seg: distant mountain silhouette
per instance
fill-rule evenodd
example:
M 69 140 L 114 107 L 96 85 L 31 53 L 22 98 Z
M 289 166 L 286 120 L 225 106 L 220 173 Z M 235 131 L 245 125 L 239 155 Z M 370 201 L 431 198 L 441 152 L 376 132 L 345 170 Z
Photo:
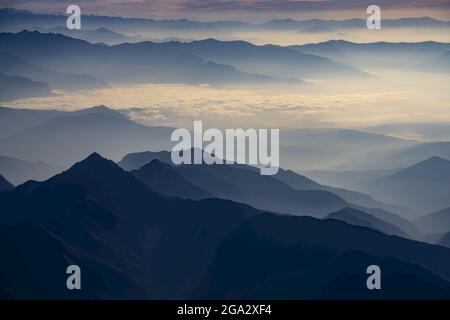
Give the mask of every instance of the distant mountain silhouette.
M 63 73 L 44 68 L 37 65 L 33 65 L 11 54 L 3 52 L 0 52 L 0 72 L 8 75 L 28 77 L 33 80 L 46 83 L 55 89 L 77 90 L 84 89 L 94 89 L 108 86 L 106 82 L 95 78 L 87 74 Z
M 4 154 L 23 159 L 33 159 L 64 166 L 74 162 L 78 159 L 86 156 L 96 150 L 113 159 L 120 159 L 123 155 L 136 150 L 145 150 L 150 148 L 165 149 L 170 147 L 170 135 L 173 129 L 166 127 L 150 127 L 136 123 L 117 112 L 104 107 L 99 107 L 66 114 L 60 117 L 50 119 L 33 127 L 29 128 L 0 140 L 0 149 Z
M 128 42 L 135 42 L 142 41 L 141 37 L 130 37 L 103 27 L 92 30 L 80 29 L 82 30 L 71 30 L 66 27 L 40 28 L 29 28 L 34 31 L 38 31 L 42 33 L 57 33 L 65 35 L 73 38 L 80 39 L 93 43 L 104 43 L 109 45 L 113 45 Z
M 446 247 L 450 248 L 450 232 L 447 232 L 446 234 L 442 236 L 443 237 L 439 240 L 438 244 Z
M 404 217 L 404 216 L 408 217 L 407 214 L 408 213 L 395 211 L 396 213 L 391 212 L 383 209 L 377 208 L 372 208 L 359 206 L 352 204 L 348 207 L 364 212 L 373 216 L 380 220 L 381 220 L 395 226 L 400 229 L 407 234 L 408 238 L 416 239 L 418 240 L 422 238 L 423 234 L 420 228 L 414 223 L 410 220 Z
M 450 207 L 442 210 L 437 211 L 418 218 L 414 220 L 414 223 L 426 233 L 443 233 L 450 232 Z
M 280 151 L 283 161 L 283 167 L 288 168 L 300 172 L 312 170 L 332 170 L 336 171 L 349 170 L 361 170 L 377 168 L 377 162 L 372 159 L 379 159 L 381 155 L 385 155 L 396 150 L 417 144 L 416 141 L 397 138 L 381 134 L 376 134 L 358 130 L 327 128 L 302 128 L 300 129 L 285 129 L 280 130 Z M 374 162 L 374 165 L 367 166 L 369 162 Z
M 343 221 L 349 224 L 354 225 L 366 227 L 379 231 L 388 235 L 396 235 L 404 237 L 408 237 L 405 232 L 398 227 L 374 216 L 366 213 L 362 211 L 351 208 L 345 208 L 341 210 L 330 214 L 325 217 L 328 219 L 334 219 Z
M 372 132 L 376 132 L 384 134 L 393 135 L 403 135 L 410 136 L 412 135 L 420 138 L 426 141 L 450 141 L 450 123 L 443 121 L 438 121 L 432 122 L 419 122 L 397 123 L 389 123 L 379 124 L 365 128 L 365 130 Z M 424 145 L 418 145 L 417 147 L 421 148 Z M 434 144 L 433 142 L 429 142 L 428 145 Z M 439 154 L 434 154 L 443 157 Z M 439 142 L 436 144 L 439 145 Z
M 403 168 L 397 169 L 380 169 L 358 170 L 354 171 L 350 170 L 346 171 L 319 170 L 305 171 L 302 172 L 305 176 L 318 182 L 319 183 L 332 186 L 357 190 L 361 184 L 366 182 L 370 180 L 374 180 L 383 176 L 386 176 L 391 174 L 402 169 Z
M 247 206 L 224 200 L 210 199 L 200 201 L 184 200 L 159 195 L 112 162 L 95 153 L 66 171 L 43 182 L 29 182 L 9 192 L 0 193 L 0 249 L 5 259 L 0 259 L 0 293 L 13 298 L 66 299 L 134 298 L 147 299 L 218 298 L 266 296 L 274 299 L 301 295 L 316 299 L 318 291 L 329 298 L 350 298 L 360 292 L 352 288 L 365 288 L 366 268 L 369 264 L 380 264 L 388 279 L 385 284 L 391 290 L 377 291 L 376 296 L 397 299 L 409 297 L 433 298 L 448 297 L 448 283 L 445 279 L 450 279 L 450 249 L 390 236 L 365 228 L 351 226 L 340 221 L 266 214 Z M 66 267 L 71 264 L 77 264 L 82 268 L 83 290 L 66 290 Z M 315 285 L 298 287 L 299 281 L 278 282 L 297 275 L 306 277 Z M 333 290 L 336 281 L 344 281 L 351 290 Z M 347 268 L 355 277 L 348 278 L 340 271 Z M 319 281 L 324 273 L 332 276 Z M 411 281 L 418 286 L 410 287 Z
M 7 191 L 9 191 L 13 189 L 14 187 L 14 185 L 12 184 L 1 175 L 0 176 L 0 192 Z
M 408 209 L 397 206 L 386 204 L 378 201 L 366 194 L 351 190 L 322 185 L 306 177 L 289 170 L 285 170 L 280 168 L 278 172 L 274 177 L 288 184 L 295 189 L 302 190 L 322 190 L 331 192 L 344 199 L 345 201 L 354 205 L 372 208 L 378 208 L 390 211 L 389 210 L 400 213 L 409 213 Z
M 373 195 L 382 201 L 411 207 L 420 212 L 424 212 L 442 209 L 450 206 L 450 161 L 437 157 L 431 157 L 431 158 L 388 176 L 380 178 L 368 184 L 364 187 L 364 191 Z
M 83 40 L 71 38 L 60 34 L 32 32 L 26 31 L 18 33 L 0 33 L 0 51 L 7 52 L 32 63 L 51 69 L 66 73 L 77 73 L 88 74 L 111 83 L 179 83 L 200 84 L 204 83 L 220 85 L 231 84 L 247 84 L 302 83 L 294 79 L 282 79 L 256 74 L 241 72 L 232 66 L 219 64 L 209 60 L 205 60 L 185 50 L 175 50 L 172 46 L 150 42 L 144 42 L 133 44 L 126 43 L 114 46 L 108 46 L 104 44 L 92 44 Z
M 307 54 L 279 46 L 270 45 L 262 46 L 257 46 L 245 41 L 221 41 L 213 39 L 207 39 L 200 41 L 195 41 L 188 43 L 182 43 L 172 42 L 165 45 L 169 48 L 176 50 L 184 50 L 202 58 L 206 60 L 212 60 L 216 62 L 231 65 L 245 72 L 262 74 L 275 77 L 283 77 L 310 78 L 340 76 L 361 76 L 368 75 L 363 72 L 348 65 L 338 64 L 331 60 L 313 55 Z
M 63 168 L 59 166 L 37 161 L 28 161 L 4 156 L 0 155 L 0 171 L 6 178 L 12 182 L 17 185 L 23 183 L 28 180 L 45 180 L 49 178 L 57 173 L 61 172 Z
M 280 168 L 277 174 L 271 177 L 284 183 L 297 190 L 310 191 L 326 191 L 336 195 L 343 199 L 350 206 L 356 209 L 360 209 L 371 214 L 382 217 L 391 223 L 398 226 L 412 236 L 420 235 L 420 231 L 411 223 L 407 220 L 400 217 L 398 214 L 409 216 L 410 210 L 403 207 L 385 204 L 375 200 L 369 196 L 365 194 L 349 190 L 321 185 L 314 181 L 292 171 Z M 185 174 L 188 172 L 192 183 L 202 188 L 211 192 L 217 197 L 221 197 L 243 202 L 247 203 L 248 199 L 244 198 L 245 191 L 234 192 L 240 189 L 239 185 L 234 185 L 238 179 L 227 181 L 219 173 L 218 169 L 212 169 L 212 172 L 204 172 L 198 175 L 206 177 L 199 181 L 197 181 L 198 177 L 190 171 L 186 165 L 184 170 L 178 166 L 176 169 Z M 156 152 L 148 151 L 128 154 L 117 164 L 128 171 L 134 170 L 156 159 L 165 163 L 172 164 L 170 152 L 166 151 Z M 214 171 L 213 176 L 208 179 L 217 180 L 217 184 L 222 186 L 220 190 L 215 193 L 209 189 L 218 187 L 212 183 L 207 185 L 203 185 L 207 179 L 205 178 Z M 249 170 L 259 175 L 258 169 L 247 165 L 234 165 L 230 166 L 235 170 L 240 169 Z M 259 204 L 249 203 L 259 208 Z M 238 173 L 243 171 L 234 171 Z M 277 211 L 281 211 L 279 210 L 271 209 Z
M 331 20 L 313 19 L 306 20 L 280 19 L 256 23 L 237 21 L 212 21 L 204 22 L 185 19 L 165 19 L 159 20 L 140 18 L 131 18 L 91 15 L 86 15 L 83 20 L 83 28 L 94 29 L 104 27 L 119 32 L 141 33 L 160 32 L 164 31 L 173 33 L 177 31 L 190 32 L 203 32 L 207 31 L 211 33 L 249 31 L 275 31 L 316 32 L 320 31 L 337 32 L 341 29 L 358 29 L 365 25 L 366 20 L 362 19 Z M 12 30 L 21 30 L 38 26 L 47 28 L 56 27 L 65 27 L 65 15 L 35 13 L 28 11 L 5 8 L 0 10 L 1 29 Z M 427 17 L 412 17 L 414 18 L 383 19 L 384 26 L 391 29 L 408 27 L 423 28 L 448 28 L 450 22 Z
M 43 110 L 21 109 L 10 108 L 4 107 L 0 107 L 0 138 L 6 137 L 6 136 L 14 134 L 42 123 L 50 119 L 67 114 L 67 113 L 63 111 L 51 110 Z
M 138 169 L 151 162 L 155 159 L 165 163 L 172 163 L 171 158 L 171 153 L 167 151 L 154 152 L 152 151 L 141 152 L 131 153 L 124 156 L 117 164 L 122 168 L 127 171 L 137 170 Z
M 25 98 L 40 97 L 47 96 L 51 95 L 51 89 L 47 84 L 42 82 L 34 81 L 29 78 L 18 76 L 13 76 L 0 73 L 0 86 L 2 89 L 0 93 L 0 101 L 7 101 Z
M 245 203 L 260 209 L 292 214 L 320 216 L 344 208 L 347 204 L 343 199 L 328 191 L 318 190 L 297 190 L 285 183 L 271 176 L 261 176 L 259 171 L 243 165 L 188 165 L 172 166 L 171 168 L 179 173 L 193 185 L 212 194 L 216 197 Z M 133 165 L 138 165 L 144 162 L 148 163 L 156 159 L 171 163 L 170 154 L 146 152 L 133 155 L 127 155 L 119 164 L 123 166 L 133 168 Z M 165 168 L 169 170 L 170 166 Z
M 432 297 L 449 298 L 449 283 L 440 279 L 436 274 L 448 273 L 438 263 L 449 263 L 449 249 L 438 247 L 383 234 L 366 228 L 354 227 L 336 220 L 326 220 L 322 221 L 307 217 L 281 216 L 264 214 L 252 217 L 229 235 L 219 248 L 216 256 L 198 291 L 211 298 L 244 299 L 265 299 L 276 296 L 280 299 L 313 299 L 317 298 L 350 299 L 396 299 L 406 297 L 426 299 Z M 382 285 L 391 286 L 389 290 L 367 290 L 365 280 L 366 267 L 372 264 L 380 265 L 382 270 Z M 433 263 L 433 270 L 441 269 L 434 274 L 423 269 L 427 263 Z M 429 249 L 439 256 L 432 259 L 425 258 L 424 253 Z M 408 282 L 417 284 L 418 292 L 413 285 L 410 292 L 403 291 Z
M 450 141 L 444 141 L 442 142 L 432 142 L 422 143 L 390 152 L 386 154 L 382 157 L 378 157 L 374 160 L 367 163 L 371 166 L 377 166 L 377 168 L 394 169 L 407 167 L 415 164 L 415 163 L 423 161 L 435 156 L 449 160 L 450 160 Z
M 450 50 L 450 43 L 443 43 L 430 41 L 414 43 L 396 43 L 384 42 L 362 43 L 355 43 L 342 40 L 331 40 L 329 41 L 313 44 L 290 46 L 291 49 L 328 58 L 342 63 L 346 63 L 359 68 L 365 68 L 370 67 L 404 69 L 424 71 L 436 71 L 439 64 L 442 66 L 443 70 L 448 70 L 448 60 L 443 55 Z
M 164 195 L 174 196 L 182 198 L 197 200 L 214 197 L 212 194 L 192 184 L 185 179 L 182 174 L 173 169 L 169 164 L 161 162 L 155 159 L 138 170 L 134 170 L 130 172 L 135 177 L 153 190 Z
M 29 109 L 21 108 L 20 109 L 4 107 L 0 107 L 0 138 L 6 137 L 34 127 L 54 118 L 65 116 L 80 115 L 91 113 L 101 113 L 122 118 L 127 118 L 122 114 L 114 110 L 108 108 L 104 106 L 96 106 L 94 107 L 80 110 L 72 111 L 48 110 Z

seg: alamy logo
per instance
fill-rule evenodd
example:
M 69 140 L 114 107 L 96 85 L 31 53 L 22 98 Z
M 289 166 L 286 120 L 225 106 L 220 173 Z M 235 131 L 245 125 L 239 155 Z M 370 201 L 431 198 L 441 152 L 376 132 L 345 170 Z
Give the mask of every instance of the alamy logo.
M 66 285 L 69 290 L 75 290 L 73 289 L 81 290 L 81 270 L 79 266 L 77 265 L 70 265 L 69 267 L 68 265 L 66 272 L 69 276 L 66 281 Z
M 171 140 L 178 143 L 173 147 L 171 155 L 172 162 L 176 165 L 193 163 L 196 164 L 231 164 L 235 163 L 259 166 L 261 175 L 275 175 L 279 169 L 279 129 L 226 129 L 224 134 L 221 130 L 214 128 L 209 128 L 203 132 L 203 125 L 202 121 L 194 121 L 194 127 L 193 138 L 190 131 L 182 128 L 176 129 L 172 132 Z
M 371 30 L 377 30 L 381 29 L 381 10 L 379 6 L 377 5 L 371 5 L 366 9 L 367 14 L 370 14 L 366 21 L 367 28 Z
M 369 290 L 373 290 L 375 289 L 380 290 L 381 288 L 381 270 L 379 266 L 377 265 L 371 265 L 367 267 L 366 273 L 370 275 L 366 281 L 366 285 Z
M 77 5 L 70 5 L 69 7 L 68 5 L 66 12 L 69 16 L 66 21 L 66 25 L 69 30 L 75 30 L 73 29 L 80 30 L 81 28 L 81 10 L 79 6 Z

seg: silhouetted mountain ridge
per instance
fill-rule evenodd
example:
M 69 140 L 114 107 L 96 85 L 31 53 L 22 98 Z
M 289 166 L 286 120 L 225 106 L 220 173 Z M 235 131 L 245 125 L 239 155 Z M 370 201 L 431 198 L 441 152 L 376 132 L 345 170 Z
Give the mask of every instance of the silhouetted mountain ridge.
M 243 297 L 237 292 L 253 292 L 254 285 L 265 279 L 276 279 L 293 269 L 299 271 L 299 263 L 308 263 L 304 273 L 321 267 L 331 273 L 335 268 L 328 260 L 349 251 L 359 250 L 367 253 L 349 260 L 348 266 L 369 261 L 363 256 L 393 257 L 405 267 L 387 267 L 385 272 L 396 271 L 400 277 L 413 273 L 418 285 L 427 282 L 431 283 L 427 290 L 414 291 L 396 282 L 388 297 L 396 299 L 411 295 L 435 297 L 445 295 L 448 285 L 444 278 L 450 278 L 450 250 L 442 247 L 424 244 L 396 237 L 389 237 L 366 228 L 355 227 L 336 221 L 324 221 L 306 217 L 278 216 L 266 214 L 247 206 L 224 200 L 212 199 L 196 201 L 165 197 L 154 192 L 112 162 L 92 153 L 88 158 L 75 164 L 68 170 L 44 182 L 30 182 L 11 191 L 0 193 L 0 204 L 3 213 L 0 217 L 0 250 L 8 259 L 0 259 L 0 270 L 5 281 L 0 281 L 0 290 L 13 298 L 51 298 L 68 299 L 129 298 L 154 299 Z M 83 279 L 83 290 L 66 290 L 66 269 L 69 264 L 82 265 Z M 265 295 L 280 299 L 288 292 L 299 292 L 296 281 L 271 290 Z M 361 278 L 346 281 L 348 286 L 357 286 Z M 335 298 L 344 297 L 338 291 L 328 295 Z M 301 293 L 314 297 L 314 288 Z M 423 268 L 433 271 L 441 278 L 433 277 Z M 246 290 L 235 292 L 236 284 Z M 247 251 L 249 245 L 260 249 Z M 320 288 L 330 287 L 318 281 Z M 228 252 L 230 244 L 236 249 Z

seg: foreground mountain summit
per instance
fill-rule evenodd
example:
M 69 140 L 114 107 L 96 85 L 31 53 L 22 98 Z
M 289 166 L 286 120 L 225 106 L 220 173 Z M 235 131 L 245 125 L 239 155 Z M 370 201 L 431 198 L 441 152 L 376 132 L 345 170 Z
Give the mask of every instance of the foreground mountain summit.
M 358 298 L 450 298 L 450 249 L 385 235 L 367 228 L 351 226 L 340 221 L 269 214 L 228 200 L 210 199 L 195 201 L 163 196 L 148 187 L 112 162 L 95 153 L 66 171 L 43 182 L 28 182 L 10 191 L 0 193 L 2 212 L 0 219 L 0 247 L 2 254 L 0 261 L 0 297 L 5 298 L 54 298 L 69 299 L 140 298 L 144 299 L 207 298 L 330 298 L 335 299 Z M 379 264 L 382 270 L 383 290 L 369 291 L 366 287 L 366 267 L 371 264 Z M 67 290 L 66 285 L 66 268 L 73 263 L 81 267 L 82 290 Z

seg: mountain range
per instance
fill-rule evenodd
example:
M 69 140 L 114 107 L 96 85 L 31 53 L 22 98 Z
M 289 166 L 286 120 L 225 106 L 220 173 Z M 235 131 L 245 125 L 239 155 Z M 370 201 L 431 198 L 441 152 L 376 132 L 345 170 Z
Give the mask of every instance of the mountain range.
M 0 33 L 0 51 L 6 52 L 34 65 L 64 73 L 74 73 L 96 78 L 111 83 L 164 83 L 213 84 L 217 85 L 230 84 L 300 84 L 301 80 L 290 78 L 281 79 L 264 75 L 242 72 L 230 65 L 220 64 L 210 60 L 205 60 L 183 49 L 175 50 L 172 45 L 164 43 L 142 42 L 132 44 L 128 43 L 112 46 L 108 46 L 104 44 L 94 44 L 78 39 L 71 38 L 60 34 L 31 32 L 25 30 L 18 33 Z
M 434 156 L 390 175 L 382 177 L 361 186 L 362 190 L 385 202 L 408 206 L 422 212 L 428 212 L 442 209 L 450 206 L 450 161 L 445 159 Z
M 3 155 L 21 159 L 31 159 L 61 166 L 69 165 L 78 159 L 88 155 L 96 150 L 113 159 L 120 159 L 123 155 L 136 150 L 145 150 L 151 147 L 157 149 L 166 149 L 170 147 L 170 136 L 173 129 L 168 127 L 151 127 L 139 124 L 129 119 L 121 113 L 101 106 L 72 112 L 58 112 L 42 111 L 42 115 L 37 112 L 24 110 L 15 112 L 7 109 L 5 121 L 9 119 L 16 119 L 17 129 L 22 125 L 23 130 L 15 133 L 10 132 L 15 128 L 6 129 L 10 134 L 0 140 L 0 149 Z M 17 124 L 21 118 L 25 121 L 21 125 Z
M 157 152 L 148 151 L 126 155 L 118 164 L 155 191 L 165 195 L 194 199 L 200 199 L 213 197 L 227 199 L 245 203 L 262 209 L 285 213 L 304 215 L 310 215 L 322 217 L 328 213 L 343 209 L 361 212 L 361 216 L 372 216 L 386 224 L 395 226 L 400 235 L 410 238 L 418 238 L 422 236 L 421 231 L 412 223 L 399 215 L 411 216 L 410 211 L 403 208 L 389 205 L 379 202 L 367 195 L 353 191 L 321 185 L 299 174 L 280 168 L 278 173 L 271 177 L 260 176 L 256 168 L 244 165 L 188 165 L 174 166 L 171 161 L 170 153 L 165 151 Z
M 2 89 L 0 93 L 0 101 L 7 101 L 33 97 L 39 97 L 48 96 L 52 94 L 51 89 L 46 83 L 35 81 L 29 78 L 20 76 L 12 75 L 7 75 L 0 72 L 0 86 Z
M 405 69 L 421 71 L 448 72 L 448 66 L 450 62 L 448 55 L 450 48 L 450 43 L 443 43 L 430 41 L 414 43 L 395 43 L 385 42 L 357 43 L 340 40 L 331 40 L 325 42 L 310 44 L 291 46 L 289 48 L 303 52 L 328 58 L 341 63 L 345 63 L 360 68 L 374 68 Z
M 349 225 L 340 221 L 270 214 L 226 200 L 210 199 L 195 201 L 163 196 L 156 193 L 112 162 L 95 153 L 65 171 L 43 182 L 27 182 L 11 191 L 0 193 L 0 205 L 4 213 L 0 218 L 0 248 L 7 259 L 0 259 L 0 293 L 3 298 L 116 299 L 135 298 L 146 299 L 221 298 L 330 298 L 334 299 L 375 298 L 399 299 L 404 298 L 448 298 L 450 294 L 450 249 L 391 236 L 363 227 Z M 365 286 L 366 266 L 375 263 L 383 266 L 383 290 L 368 291 Z M 71 264 L 81 265 L 83 290 L 66 290 L 66 267 Z M 345 281 L 347 290 L 338 290 Z
M 220 33 L 222 31 L 235 31 L 239 30 L 246 31 L 250 30 L 269 31 L 271 30 L 311 32 L 324 31 L 335 31 L 343 29 L 349 29 L 366 27 L 366 20 L 362 19 L 333 20 L 317 19 L 304 20 L 284 19 L 277 19 L 269 21 L 256 23 L 237 21 L 214 21 L 208 22 L 194 21 L 186 19 L 164 19 L 160 20 L 140 18 L 127 18 L 107 16 L 85 15 L 83 23 L 84 28 L 94 30 L 100 28 L 107 28 L 117 32 L 132 33 L 143 33 L 154 32 L 166 30 L 169 31 L 194 31 L 198 32 L 205 31 Z M 62 15 L 52 14 L 35 13 L 28 11 L 5 8 L 0 10 L 0 29 L 8 31 L 16 31 L 21 28 L 42 27 L 42 28 L 65 27 L 66 16 Z M 412 17 L 414 18 L 383 19 L 383 26 L 391 28 L 419 27 L 426 28 L 450 28 L 450 22 L 435 19 L 428 17 Z
M 325 217 L 328 219 L 334 219 L 343 221 L 351 225 L 361 226 L 371 228 L 369 229 L 377 230 L 388 235 L 396 235 L 404 237 L 408 237 L 401 229 L 394 225 L 380 219 L 374 216 L 358 210 L 351 208 L 345 208 L 339 211 L 331 213 Z
M 445 208 L 445 209 L 430 213 L 426 215 L 420 217 L 414 220 L 414 223 L 426 233 L 446 233 L 450 232 L 450 208 Z
M 48 84 L 51 88 L 56 89 L 74 90 L 102 88 L 109 86 L 103 81 L 95 78 L 86 74 L 68 73 L 62 73 L 31 64 L 26 61 L 8 53 L 0 52 L 0 72 L 10 75 L 26 77 Z

